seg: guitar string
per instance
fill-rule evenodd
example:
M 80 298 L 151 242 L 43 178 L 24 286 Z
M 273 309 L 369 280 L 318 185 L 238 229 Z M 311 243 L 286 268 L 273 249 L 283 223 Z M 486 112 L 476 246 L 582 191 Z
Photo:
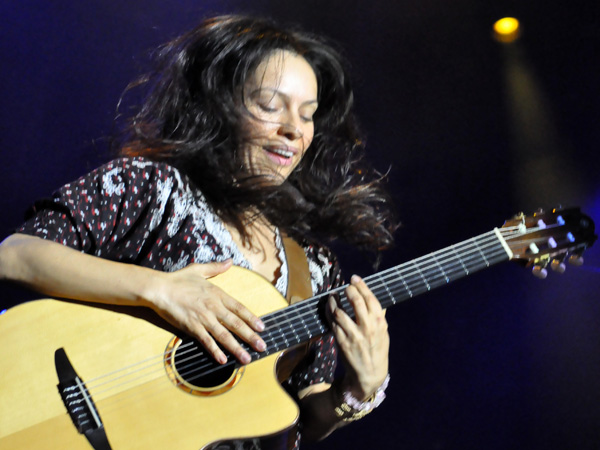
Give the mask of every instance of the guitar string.
M 277 345 L 275 346 L 279 346 L 281 344 L 277 343 L 277 337 L 274 338 L 276 339 L 271 339 L 271 341 Z M 377 274 L 375 275 L 379 277 L 379 279 L 383 279 L 384 277 L 380 275 L 382 274 Z M 157 358 L 161 358 L 161 361 L 164 357 L 164 355 L 158 355 Z M 453 247 L 458 247 L 462 244 L 464 244 L 465 243 L 460 243 L 458 244 L 457 244 Z M 181 349 L 185 347 L 183 346 L 182 346 L 177 350 L 181 353 Z M 374 289 L 376 289 L 379 287 L 377 286 L 373 286 Z M 426 277 L 427 277 L 427 273 L 422 274 Z M 422 258 L 430 257 L 429 256 L 429 255 L 426 256 Z M 344 286 L 340 288 L 338 289 L 341 289 L 345 288 Z M 308 305 L 304 307 L 307 308 L 310 306 Z M 473 241 L 477 238 L 473 238 L 472 241 Z M 149 358 L 149 360 L 152 359 L 156 359 L 154 358 Z M 322 330 L 317 330 L 320 332 L 322 332 Z M 303 302 L 301 303 L 305 303 L 307 302 Z M 423 269 L 420 270 L 423 271 Z M 313 306 L 311 305 L 310 305 L 311 307 Z M 307 328 L 305 327 L 304 327 L 305 329 Z M 467 258 L 462 258 L 465 259 Z
M 124 401 L 127 400 L 127 397 L 124 397 L 122 393 L 121 395 L 118 396 L 118 402 Z M 189 373 L 187 374 L 183 374 L 184 378 L 188 379 L 188 382 L 193 381 L 195 380 L 191 379 L 189 379 L 190 374 Z M 132 393 L 126 396 L 131 397 L 131 395 L 136 395 L 139 394 L 139 389 L 136 389 L 137 394 Z M 107 407 L 111 407 L 108 405 L 103 405 L 103 410 L 106 410 Z M 162 368 L 162 364 L 161 366 L 161 370 L 159 371 L 163 372 Z M 148 385 L 147 388 L 149 389 L 151 386 Z M 319 330 L 317 331 L 321 332 L 324 330 Z M 110 403 L 113 404 L 114 406 L 114 403 Z M 96 395 L 98 394 L 93 394 Z
M 318 321 L 311 321 L 314 323 L 307 328 L 305 317 L 292 316 L 286 320 L 290 322 L 289 327 L 278 327 L 279 334 L 275 332 L 273 342 L 278 352 L 282 346 L 286 348 L 307 340 L 314 335 L 320 335 L 327 331 L 322 322 Z M 184 374 L 182 373 L 186 379 L 193 381 L 193 377 L 190 380 L 191 374 L 203 369 L 207 366 L 197 366 L 197 364 L 208 363 L 209 359 L 205 357 L 205 358 L 195 361 L 195 365 L 191 371 L 188 371 Z M 300 329 L 299 333 L 296 333 L 297 337 L 296 342 L 292 341 L 291 346 L 285 338 L 285 334 L 289 334 L 286 329 Z M 345 297 L 342 297 L 341 306 L 348 312 L 349 303 Z M 298 334 L 304 335 L 301 338 Z M 451 277 L 454 273 L 450 273 Z M 260 356 L 257 352 L 256 356 Z
M 504 239 L 510 241 L 514 239 L 514 238 L 518 238 L 519 240 L 523 241 L 523 234 L 519 231 L 517 232 L 502 232 Z M 524 243 L 527 247 L 530 243 L 538 243 L 548 240 L 543 236 L 539 236 L 536 238 L 530 239 Z M 429 258 L 435 261 L 436 259 L 436 255 L 441 255 L 445 251 L 441 251 L 423 257 L 414 261 L 423 260 Z M 393 270 L 403 266 L 398 266 L 391 269 Z M 457 245 L 452 247 L 458 247 L 458 243 Z M 380 274 L 376 274 L 373 276 L 377 276 Z
M 392 275 L 394 279 L 398 279 L 398 273 L 402 273 L 403 272 L 398 270 L 401 266 L 390 269 L 390 271 L 395 273 Z M 373 278 L 378 277 L 381 279 L 385 280 L 385 278 L 390 278 L 385 276 L 385 272 L 382 273 L 373 275 L 373 276 L 366 278 L 367 282 L 369 278 Z M 488 258 L 493 259 L 498 257 L 501 255 L 506 256 L 504 250 L 502 249 L 499 253 L 499 254 L 492 255 L 494 254 L 488 254 Z M 419 269 L 425 277 L 425 278 L 430 277 L 430 271 L 427 270 L 427 266 L 425 266 L 424 269 Z M 482 242 L 481 238 L 479 243 L 476 243 L 476 247 L 478 246 L 479 248 L 486 249 L 490 246 L 489 245 L 481 247 Z M 429 258 L 428 257 L 435 260 L 436 259 L 432 256 L 435 256 L 435 254 L 429 255 L 419 259 Z M 469 259 L 473 259 L 471 258 L 465 258 L 463 254 L 463 261 L 467 263 L 468 264 L 469 263 Z M 376 289 L 380 287 L 380 285 L 371 285 L 372 288 Z M 437 262 L 445 263 L 445 261 L 441 260 L 440 261 L 439 257 Z M 458 247 L 461 245 L 459 244 L 453 247 Z M 346 287 L 344 286 L 338 289 L 343 289 Z M 505 233 L 506 236 L 509 236 L 509 233 Z M 454 275 L 454 273 L 450 273 L 450 276 Z M 495 238 L 498 236 L 489 236 Z M 407 278 L 406 275 L 406 270 L 405 273 L 405 279 Z M 443 251 L 438 253 L 443 253 Z M 445 269 L 448 271 L 448 268 Z M 415 273 L 414 270 L 413 273 Z M 436 281 L 438 280 L 433 280 Z
M 487 257 L 491 260 L 492 263 L 498 262 L 500 261 L 492 261 L 501 255 L 504 257 L 500 259 L 504 259 L 506 256 L 505 254 L 504 256 L 502 251 L 501 251 L 495 255 L 488 253 Z M 424 278 L 428 278 L 431 283 L 437 282 L 437 280 L 432 280 L 428 271 L 424 271 L 421 269 L 419 269 L 421 273 L 420 273 Z M 481 248 L 481 239 L 479 243 L 475 242 L 475 239 L 470 240 L 474 243 L 475 247 Z M 448 282 L 448 275 L 451 277 L 455 274 L 453 273 L 447 273 L 443 276 Z M 320 333 L 324 331 L 323 329 L 316 329 Z M 485 257 L 482 252 L 481 255 L 485 261 Z M 489 265 L 489 263 L 486 259 L 486 265 Z M 379 274 L 374 275 L 383 278 Z M 305 325 L 304 320 L 300 321 Z M 376 285 L 373 289 L 377 289 Z M 507 237 L 508 235 L 506 232 L 505 234 Z M 464 257 L 463 260 L 467 260 Z M 306 326 L 303 327 L 306 329 Z M 298 323 L 298 321 L 295 322 Z M 309 333 L 310 336 L 310 330 Z
M 385 271 L 380 274 L 381 275 L 383 275 L 379 278 L 385 279 Z M 342 290 L 346 287 L 345 286 L 341 286 L 343 287 L 338 288 L 338 290 Z M 165 355 L 159 355 L 155 356 L 161 358 Z M 396 277 L 397 276 L 395 272 L 392 276 Z M 392 272 L 393 272 L 393 268 L 391 269 L 388 270 Z M 87 383 L 90 383 L 95 380 L 91 380 Z M 128 369 L 129 367 L 130 366 L 126 367 L 123 369 Z M 150 359 L 154 359 L 155 357 L 151 357 L 153 358 L 148 358 Z M 145 362 L 146 361 L 142 361 L 141 363 Z M 267 322 L 269 321 L 267 318 Z M 113 374 L 111 373 L 112 374 L 107 374 L 109 375 Z M 276 319 L 279 320 L 279 318 Z M 331 291 L 334 292 L 336 291 Z M 304 301 L 303 304 L 305 303 Z M 97 377 L 100 378 L 102 377 Z
M 140 395 L 144 395 L 145 397 L 158 394 L 156 382 L 163 377 L 158 377 L 141 387 L 135 385 L 135 392 L 131 391 L 123 392 L 118 395 L 111 398 L 109 402 L 104 401 L 102 405 L 102 411 L 107 413 L 114 408 L 119 408 L 123 403 L 139 396 Z M 190 383 L 194 380 L 189 380 L 189 373 L 186 377 Z M 163 388 L 167 386 L 171 386 L 170 382 L 169 384 L 163 384 Z M 164 372 L 161 364 L 161 372 Z
M 183 362 L 190 360 L 190 359 L 194 359 L 194 356 L 190 357 L 192 358 L 187 358 L 182 361 Z M 320 329 L 318 330 L 316 330 L 320 333 L 324 331 L 325 330 Z M 188 367 L 186 366 L 185 366 L 184 369 Z M 304 328 L 306 329 L 306 325 Z M 489 254 L 488 257 L 490 257 Z M 450 274 L 451 276 L 453 275 L 451 274 Z M 310 330 L 309 333 L 310 335 Z M 297 333 L 296 334 L 298 337 Z M 426 273 L 425 275 L 427 275 Z M 278 344 L 277 346 L 279 346 Z
M 480 243 L 476 242 L 477 238 L 473 238 L 469 241 L 466 241 L 463 243 L 456 244 L 454 247 L 464 246 L 466 244 L 474 243 L 475 247 L 477 247 L 481 248 L 481 244 L 482 242 L 480 239 Z M 423 269 L 420 269 L 420 270 L 425 278 L 427 278 L 428 272 L 423 273 Z M 380 279 L 384 278 L 379 274 L 375 274 L 375 275 L 370 277 L 377 277 Z M 428 257 L 433 257 L 433 253 L 432 255 L 427 255 L 419 259 L 424 259 Z M 323 332 L 323 329 L 317 329 L 318 332 L 321 333 Z M 275 335 L 274 341 L 276 344 L 277 340 L 277 335 Z M 190 358 L 186 358 L 184 361 L 195 358 L 193 356 Z M 509 237 L 509 233 L 502 233 L 507 237 Z M 492 259 L 492 256 L 488 254 L 488 258 Z M 464 255 L 463 254 L 463 260 L 464 260 L 468 259 L 464 257 Z M 392 268 L 392 269 L 396 269 L 396 273 L 398 268 L 397 266 L 396 268 Z M 373 289 L 377 289 L 377 286 L 374 286 Z M 343 290 L 344 287 L 339 288 Z M 280 344 L 275 345 L 278 347 Z M 366 280 L 369 278 L 367 276 Z M 430 282 L 434 282 L 432 281 L 430 280 Z M 301 303 L 305 303 L 307 302 L 303 302 Z M 443 252 L 442 250 L 440 253 Z M 304 323 L 303 319 L 302 322 Z M 306 327 L 307 326 L 303 327 L 306 328 Z M 297 324 L 297 319 L 296 322 Z
M 426 272 L 424 274 L 426 278 L 428 274 L 429 275 L 430 274 Z M 491 260 L 492 256 L 489 255 L 488 256 Z M 280 325 L 281 321 L 280 320 L 277 321 Z M 450 276 L 454 275 L 452 273 L 451 272 Z M 375 286 L 375 290 L 377 287 L 378 286 Z M 323 330 L 318 330 L 319 332 Z M 340 288 L 342 289 L 345 287 Z M 302 302 L 305 303 L 307 302 Z M 312 306 L 311 304 L 310 306 Z M 448 270 L 448 269 L 447 268 L 447 270 Z M 447 275 L 448 275 L 448 274 L 447 273 Z M 382 278 L 382 277 L 381 276 L 381 278 Z M 311 309 L 312 309 L 312 308 L 311 307 Z M 302 319 L 302 318 L 301 317 L 301 319 Z M 297 322 L 297 321 L 296 320 L 296 322 Z M 306 327 L 305 326 L 305 328 L 306 328 Z
M 476 247 L 480 246 L 477 244 L 481 244 L 481 242 L 477 243 L 478 242 L 475 242 L 476 237 L 470 240 L 475 244 Z M 491 260 L 495 259 L 494 255 L 490 254 L 485 255 Z M 373 278 L 378 276 L 381 274 L 375 274 L 374 276 L 365 278 L 365 280 L 366 282 L 368 278 Z M 422 274 L 427 278 L 429 271 L 427 272 Z M 432 256 L 433 258 L 433 255 L 428 255 L 424 257 L 423 258 L 423 259 L 429 257 L 427 256 Z M 392 269 L 396 269 L 396 273 L 398 271 L 399 267 L 394 268 Z M 457 247 L 461 244 L 458 244 L 454 247 Z M 434 282 L 430 279 L 429 281 L 433 283 Z M 509 236 L 507 235 L 509 234 L 505 234 L 505 237 Z M 465 259 L 463 254 L 463 259 L 466 260 L 466 257 Z M 421 270 L 422 273 L 423 271 L 423 269 L 419 269 Z M 452 274 L 448 274 L 451 276 L 452 276 Z M 460 272 L 460 268 L 458 271 Z M 180 348 L 183 347 L 182 345 Z M 147 386 L 149 387 L 148 383 Z M 502 255 L 505 256 L 507 255 Z M 484 259 L 485 261 L 485 256 Z M 434 257 L 433 259 L 435 259 Z M 457 265 L 456 267 L 458 267 Z M 447 268 L 446 270 L 448 270 Z M 324 295 L 326 295 L 325 293 Z M 483 257 L 483 254 L 482 255 Z M 413 263 L 414 265 L 414 262 Z M 343 290 L 343 287 L 342 288 Z
M 474 238 L 469 241 L 466 241 L 463 243 L 456 244 L 454 247 L 459 248 L 457 247 L 463 246 L 472 242 L 474 242 L 478 238 Z M 275 334 L 274 338 L 270 339 L 273 342 L 270 344 L 275 344 L 276 347 L 280 347 L 281 343 L 277 342 L 277 335 Z M 377 276 L 380 280 L 381 279 L 385 278 L 381 274 L 377 274 L 374 276 L 370 276 L 373 277 Z M 315 331 L 320 334 L 325 330 L 319 328 Z M 191 359 L 194 359 L 194 355 L 193 357 L 187 358 L 183 361 L 181 362 L 185 362 Z M 425 257 L 419 258 L 422 259 L 433 256 L 434 255 L 426 255 Z M 161 358 L 161 363 L 164 356 L 159 355 L 156 357 Z M 429 273 L 425 272 L 424 272 L 423 274 L 426 278 L 428 274 Z M 476 247 L 481 245 L 481 242 L 475 244 Z M 180 351 L 185 346 L 182 346 L 177 350 Z M 463 261 L 467 259 L 464 254 L 463 257 Z M 339 288 L 338 289 L 338 290 L 346 288 L 343 286 Z M 304 310 L 305 309 L 309 307 L 309 305 L 308 305 L 304 306 Z M 297 321 L 294 323 L 298 323 L 297 317 L 293 320 Z M 304 321 L 301 316 L 300 318 L 304 325 Z M 150 360 L 156 358 L 148 358 L 146 361 Z M 184 366 L 183 369 L 184 370 L 189 366 Z M 378 286 L 375 286 L 372 288 L 377 289 Z M 421 268 L 421 273 L 425 270 Z M 311 306 L 310 310 L 311 309 L 313 308 L 311 307 L 315 305 L 310 305 Z M 366 281 L 369 277 L 366 277 Z M 205 358 L 206 361 L 209 358 Z M 147 368 L 149 366 L 147 366 L 143 368 Z M 490 257 L 491 258 L 492 257 L 488 255 L 488 257 Z M 304 303 L 308 303 L 306 302 L 301 302 Z M 292 321 L 292 325 L 294 324 Z M 306 325 L 304 328 L 306 329 Z M 122 375 L 121 377 L 118 378 L 122 378 Z M 290 319 L 286 320 L 289 321 L 289 320 Z M 282 328 L 280 327 L 279 327 L 277 328 Z M 221 366 L 217 367 L 220 368 L 220 367 Z M 97 394 L 98 393 L 94 394 L 97 395 Z

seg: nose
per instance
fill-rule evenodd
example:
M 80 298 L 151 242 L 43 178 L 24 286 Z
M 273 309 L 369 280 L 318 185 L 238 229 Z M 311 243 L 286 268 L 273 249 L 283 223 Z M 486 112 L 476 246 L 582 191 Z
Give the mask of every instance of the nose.
M 302 138 L 304 133 L 294 120 L 291 117 L 290 119 L 280 123 L 279 125 L 278 134 L 282 136 L 291 141 L 293 141 Z

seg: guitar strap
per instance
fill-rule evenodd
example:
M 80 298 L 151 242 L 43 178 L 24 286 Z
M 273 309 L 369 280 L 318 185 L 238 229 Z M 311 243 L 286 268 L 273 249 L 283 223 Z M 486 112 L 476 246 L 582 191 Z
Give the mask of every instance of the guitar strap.
M 305 252 L 301 246 L 291 238 L 282 234 L 282 240 L 285 252 L 288 268 L 288 285 L 286 297 L 290 305 L 309 298 L 313 296 L 310 273 Z M 293 371 L 305 356 L 308 350 L 309 342 L 308 342 L 287 350 L 277 364 L 277 377 L 280 382 L 287 380 L 291 375 Z M 292 448 L 295 440 L 295 432 L 288 433 L 290 440 L 287 447 L 276 447 L 279 448 Z
M 283 235 L 282 240 L 286 256 L 288 268 L 288 285 L 286 297 L 290 305 L 299 301 L 304 300 L 313 296 L 311 281 L 307 258 L 303 249 L 298 243 L 288 236 Z

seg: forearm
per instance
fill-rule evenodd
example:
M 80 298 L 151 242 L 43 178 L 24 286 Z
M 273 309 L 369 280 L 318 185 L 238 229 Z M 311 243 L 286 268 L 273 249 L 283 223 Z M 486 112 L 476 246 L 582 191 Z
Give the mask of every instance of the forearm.
M 332 297 L 328 303 L 332 329 L 344 362 L 345 374 L 343 378 L 336 379 L 331 386 L 319 384 L 304 389 L 299 392 L 300 405 L 305 438 L 312 440 L 321 440 L 333 431 L 347 423 L 361 418 L 378 406 L 385 397 L 384 393 L 389 380 L 388 370 L 389 364 L 389 337 L 385 315 L 379 302 L 360 277 L 352 276 L 351 284 L 346 290 L 347 297 L 353 307 L 357 321 L 352 320 Z
M 360 419 L 378 407 L 385 398 L 385 391 L 389 382 L 388 374 L 381 385 L 367 398 L 360 399 L 353 394 L 352 382 L 346 378 L 337 380 L 330 386 L 325 384 L 315 385 L 317 389 L 309 388 L 303 391 L 307 394 L 301 397 L 300 404 L 305 437 L 310 440 L 316 441 L 325 438 L 333 431 L 350 422 Z
M 337 379 L 330 385 L 324 383 L 311 386 L 300 392 L 299 395 L 300 399 L 299 404 L 301 411 L 301 418 L 303 425 L 303 436 L 306 440 L 313 441 L 318 441 L 323 439 L 337 429 L 349 423 L 348 417 L 353 414 L 340 408 L 344 401 L 343 392 L 356 392 L 350 379 L 345 377 Z M 361 400 L 366 400 L 366 398 L 361 398 Z
M 217 361 L 225 363 L 226 357 L 218 343 L 243 363 L 250 363 L 250 355 L 233 336 L 232 332 L 249 344 L 257 351 L 264 351 L 266 345 L 256 332 L 264 330 L 264 325 L 252 312 L 207 279 L 222 273 L 231 267 L 231 260 L 219 263 L 192 264 L 175 272 L 163 272 L 139 266 L 106 260 L 82 253 L 62 245 L 31 236 L 16 234 L 6 239 L 0 246 L 0 280 L 8 280 L 22 284 L 47 295 L 83 301 L 131 306 L 146 306 L 151 308 L 172 325 L 186 332 L 200 341 Z
M 334 384 L 322 389 L 310 391 L 299 400 L 299 405 L 301 412 L 301 419 L 303 426 L 303 440 L 315 442 L 323 439 L 346 423 L 337 416 L 334 409 L 339 405 L 338 385 L 339 381 L 335 381 Z
M 7 238 L 0 246 L 0 279 L 16 282 L 24 285 L 43 294 L 78 300 L 115 304 L 150 306 L 145 292 L 156 276 L 157 272 L 147 268 L 106 260 L 79 252 L 63 245 L 31 236 L 20 234 L 16 234 Z

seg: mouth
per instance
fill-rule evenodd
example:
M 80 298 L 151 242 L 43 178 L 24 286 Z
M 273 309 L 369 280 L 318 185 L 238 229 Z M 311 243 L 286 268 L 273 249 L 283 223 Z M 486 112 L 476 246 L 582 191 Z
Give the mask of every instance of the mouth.
M 278 165 L 284 166 L 288 166 L 292 164 L 293 158 L 297 152 L 296 150 L 286 146 L 264 146 L 262 147 L 266 154 L 269 159 Z

